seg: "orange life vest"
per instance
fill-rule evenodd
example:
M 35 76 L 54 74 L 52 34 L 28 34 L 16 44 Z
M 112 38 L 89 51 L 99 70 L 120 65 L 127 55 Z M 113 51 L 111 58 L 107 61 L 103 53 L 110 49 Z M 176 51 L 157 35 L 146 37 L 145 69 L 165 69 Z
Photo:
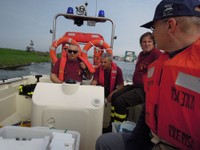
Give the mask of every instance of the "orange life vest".
M 64 73 L 67 60 L 67 59 L 66 55 L 67 57 L 66 51 L 62 51 L 62 55 L 59 68 L 59 75 L 58 76 L 59 80 L 64 81 Z M 95 72 L 93 67 L 91 63 L 86 59 L 79 55 L 78 58 L 82 60 L 80 61 L 83 61 L 87 67 L 90 72 L 93 73 Z
M 115 88 L 115 84 L 117 73 L 117 65 L 116 64 L 112 62 L 111 64 L 111 68 L 110 83 L 110 94 Z M 99 83 L 100 85 L 104 86 L 104 70 L 100 65 L 99 72 Z
M 200 40 L 199 40 L 186 49 L 170 59 L 167 54 L 163 54 L 159 59 L 151 64 L 148 68 L 148 72 L 146 77 L 144 81 L 146 96 L 146 122 L 154 133 L 156 133 L 160 138 L 178 148 L 182 149 L 195 150 L 200 149 L 200 132 L 199 128 L 200 124 L 200 56 Z
M 67 37 L 62 37 L 59 39 L 54 41 L 51 46 L 50 49 L 50 57 L 54 65 L 56 63 L 57 59 L 56 50 L 59 45 L 72 44 L 77 45 L 79 48 L 79 53 L 78 57 L 85 63 L 90 73 L 94 73 L 95 71 L 92 65 L 88 60 L 89 59 L 84 58 L 80 55 L 81 51 L 81 49 L 79 45 L 76 41 L 71 38 Z M 67 55 L 65 50 L 62 50 L 61 63 L 60 61 L 59 72 L 58 78 L 62 81 L 64 80 L 64 71 L 67 59 Z

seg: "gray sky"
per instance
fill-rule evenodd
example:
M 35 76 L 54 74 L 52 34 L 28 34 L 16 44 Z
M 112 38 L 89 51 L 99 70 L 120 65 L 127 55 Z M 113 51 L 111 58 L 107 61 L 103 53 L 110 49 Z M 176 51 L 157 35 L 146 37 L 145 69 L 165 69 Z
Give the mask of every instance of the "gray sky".
M 44 51 L 48 51 L 52 40 L 52 36 L 49 31 L 52 29 L 53 18 L 56 14 L 61 13 L 65 13 L 68 7 L 74 7 L 84 4 L 86 0 L 0 0 L 0 47 L 3 48 L 26 49 L 26 46 L 29 45 L 31 40 L 35 41 L 34 42 L 34 46 L 35 50 Z M 139 43 L 139 37 L 145 32 L 150 31 L 139 26 L 153 19 L 154 11 L 156 6 L 161 0 L 96 0 L 87 0 L 88 6 L 87 8 L 88 12 L 88 16 L 95 16 L 95 14 L 98 14 L 98 10 L 105 10 L 105 17 L 112 19 L 116 23 L 115 33 L 118 39 L 114 41 L 114 55 L 119 55 L 123 56 L 126 50 L 131 51 L 135 51 L 137 55 L 141 50 Z M 110 43 L 110 35 L 111 33 L 110 24 L 106 24 L 106 27 L 97 25 L 96 28 L 94 27 L 88 31 L 86 28 L 81 29 L 77 27 L 68 25 L 59 19 L 57 28 L 59 29 L 57 33 L 57 38 L 61 37 L 66 31 L 74 31 L 79 30 L 83 32 L 90 32 L 101 33 L 104 37 L 106 42 Z

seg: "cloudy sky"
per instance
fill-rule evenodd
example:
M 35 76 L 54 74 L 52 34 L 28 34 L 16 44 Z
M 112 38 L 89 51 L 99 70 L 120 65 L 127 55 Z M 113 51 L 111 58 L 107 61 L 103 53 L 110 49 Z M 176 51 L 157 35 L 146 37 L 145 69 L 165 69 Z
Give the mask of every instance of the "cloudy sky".
M 53 25 L 53 18 L 56 14 L 61 13 L 65 13 L 68 7 L 76 7 L 88 2 L 87 10 L 88 12 L 88 16 L 95 16 L 99 10 L 105 10 L 105 17 L 112 19 L 116 23 L 115 30 L 115 34 L 117 38 L 114 42 L 114 46 L 113 50 L 115 55 L 119 55 L 123 56 L 127 50 L 130 51 L 135 51 L 137 55 L 141 50 L 139 43 L 139 37 L 145 32 L 150 31 L 139 26 L 151 20 L 152 20 L 156 6 L 161 0 L 92 0 L 26 0 L 0 0 L 0 48 L 9 48 L 20 49 L 25 50 L 27 45 L 29 45 L 31 40 L 33 40 L 35 50 L 44 51 L 48 51 L 52 41 L 52 34 L 49 32 Z M 75 31 L 79 30 L 83 32 L 97 32 L 102 34 L 107 42 L 110 43 L 111 26 L 108 22 L 105 26 L 100 26 L 92 27 L 92 29 L 86 30 L 86 28 L 79 29 L 81 28 L 71 25 L 73 24 L 68 25 L 67 23 L 60 19 L 58 22 L 56 39 L 60 37 L 67 31 Z

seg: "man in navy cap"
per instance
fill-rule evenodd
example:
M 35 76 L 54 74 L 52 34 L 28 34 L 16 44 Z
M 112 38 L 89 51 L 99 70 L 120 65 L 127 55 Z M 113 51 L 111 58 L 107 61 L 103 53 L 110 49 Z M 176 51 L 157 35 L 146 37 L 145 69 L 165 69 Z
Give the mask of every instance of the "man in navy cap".
M 158 150 L 173 150 L 177 149 L 198 150 L 200 149 L 200 132 L 199 128 L 200 124 L 200 0 L 162 0 L 156 8 L 153 20 L 141 26 L 152 30 L 155 37 L 158 48 L 164 50 L 164 54 L 149 66 L 147 75 L 144 79 L 145 90 L 146 94 L 146 104 L 144 109 L 141 114 L 136 126 L 132 133 L 111 133 L 105 134 L 99 137 L 96 143 L 96 150 L 151 150 L 149 149 Z

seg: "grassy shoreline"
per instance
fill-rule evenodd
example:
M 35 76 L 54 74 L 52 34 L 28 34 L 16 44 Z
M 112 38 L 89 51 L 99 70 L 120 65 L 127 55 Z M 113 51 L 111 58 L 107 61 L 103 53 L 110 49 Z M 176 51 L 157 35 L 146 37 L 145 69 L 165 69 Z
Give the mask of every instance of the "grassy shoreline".
M 50 62 L 49 52 L 38 52 L 40 51 L 32 52 L 28 52 L 21 50 L 5 48 L 0 48 L 0 69 L 13 68 L 19 67 L 22 66 L 29 65 L 34 62 L 37 63 L 46 62 Z

